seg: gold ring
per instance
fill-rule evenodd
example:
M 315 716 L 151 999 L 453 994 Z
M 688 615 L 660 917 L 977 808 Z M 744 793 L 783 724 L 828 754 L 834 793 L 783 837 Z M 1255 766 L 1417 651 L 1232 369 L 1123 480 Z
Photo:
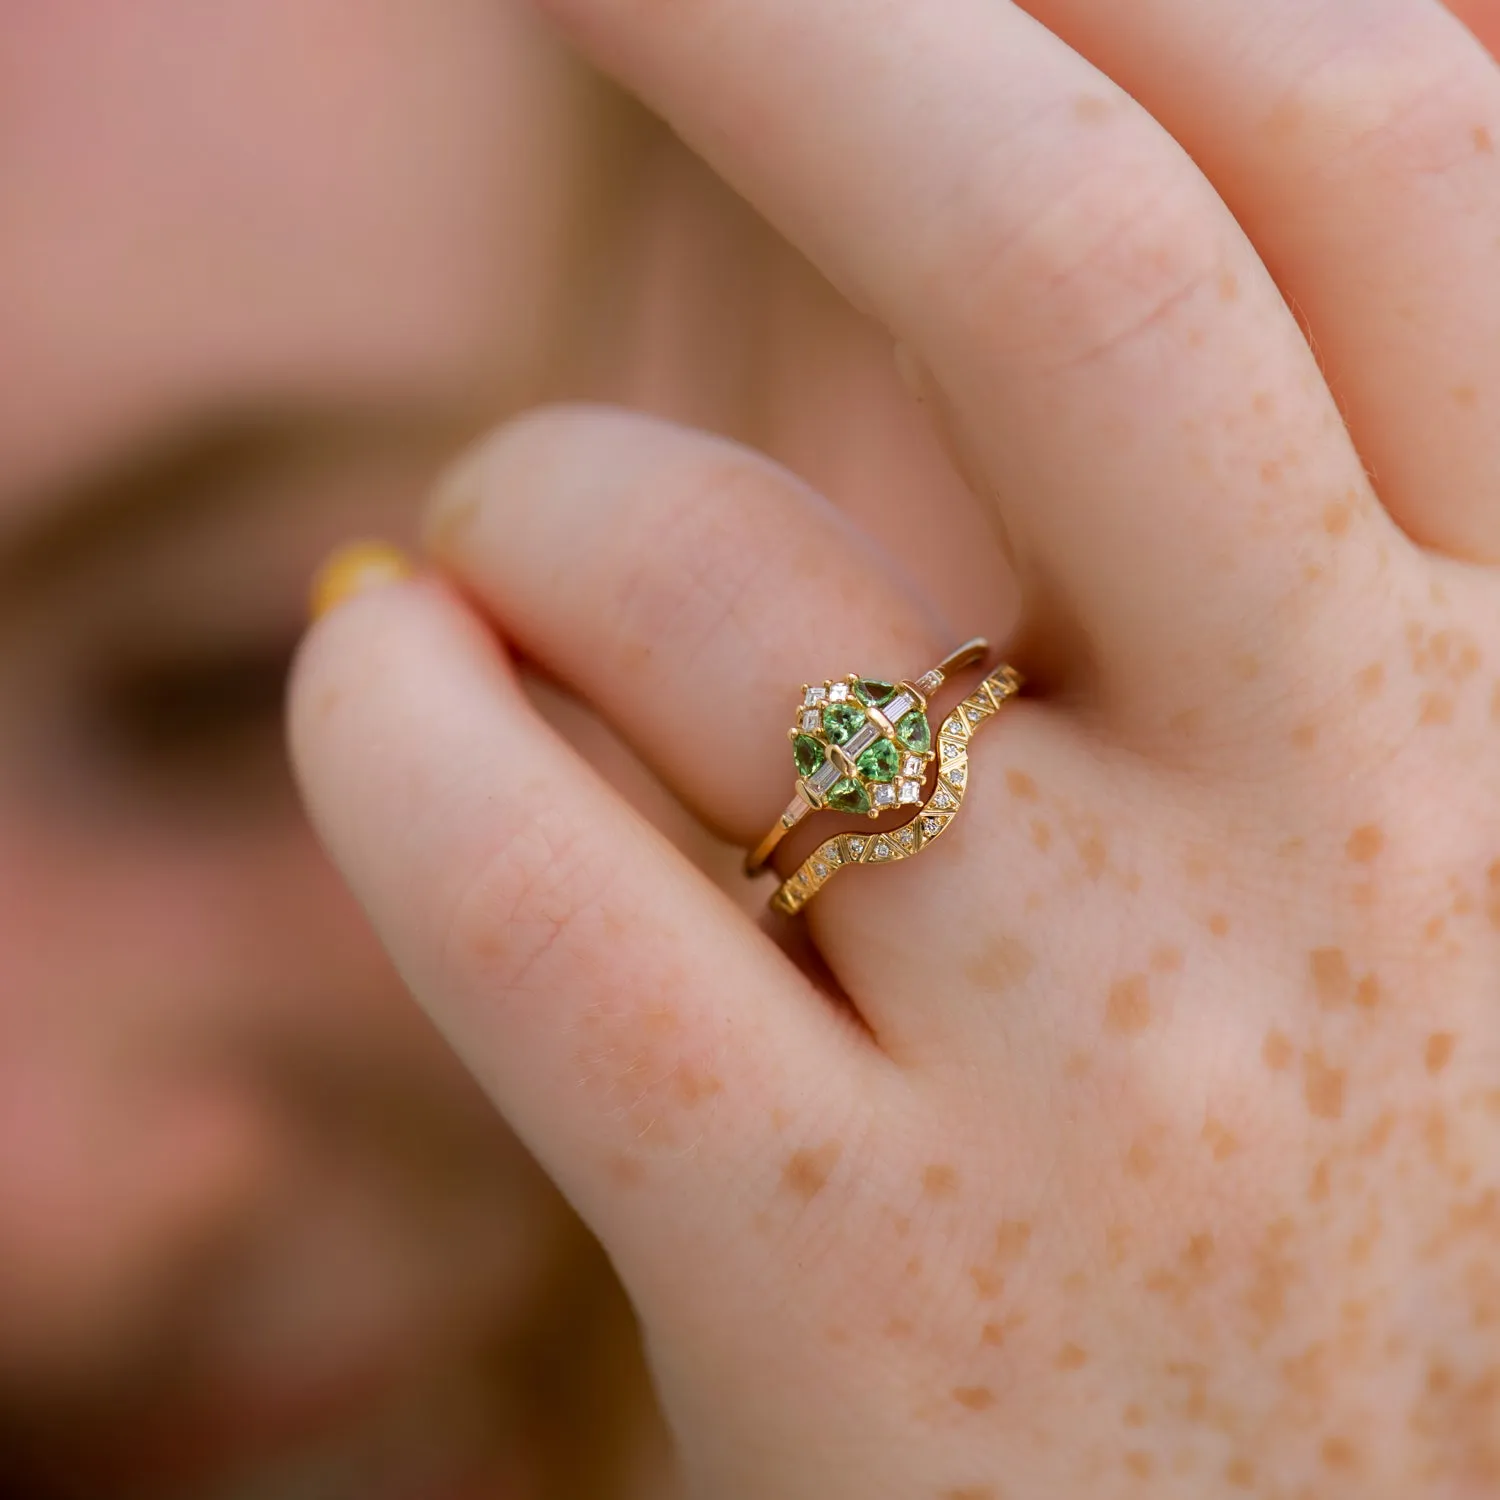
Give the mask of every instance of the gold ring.
M 938 776 L 932 792 L 907 823 L 876 834 L 843 833 L 825 840 L 776 891 L 769 902 L 774 909 L 795 916 L 842 868 L 858 863 L 891 864 L 918 854 L 944 833 L 962 805 L 969 783 L 969 742 L 981 725 L 1022 688 L 1022 677 L 1012 666 L 1001 666 L 984 679 L 978 687 L 943 720 L 937 734 Z

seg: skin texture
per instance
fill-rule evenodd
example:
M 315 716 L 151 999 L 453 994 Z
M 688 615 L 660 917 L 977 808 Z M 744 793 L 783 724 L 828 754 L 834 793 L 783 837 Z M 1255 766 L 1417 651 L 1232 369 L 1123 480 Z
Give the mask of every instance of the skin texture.
M 1227 6 L 1211 30 L 1190 6 L 855 5 L 851 0 L 553 0 L 547 10 L 590 55 L 643 96 L 891 333 L 974 498 L 925 502 L 907 530 L 856 525 L 764 458 L 686 429 L 571 406 L 506 426 L 442 484 L 426 532 L 442 575 L 388 585 L 343 605 L 311 633 L 294 683 L 292 744 L 315 821 L 415 993 L 607 1248 L 637 1308 L 690 1491 L 729 1500 L 888 1496 L 1004 1500 L 1035 1496 L 1480 1497 L 1500 1485 L 1500 1048 L 1493 1003 L 1500 963 L 1500 586 L 1493 577 L 1500 75 L 1473 35 L 1422 3 Z M 807 917 L 817 965 L 735 907 L 576 758 L 526 705 L 513 660 L 537 661 L 611 722 L 696 818 L 738 844 L 752 842 L 783 805 L 790 767 L 781 736 L 798 682 L 853 670 L 911 674 L 1011 608 L 1003 577 L 975 605 L 944 592 L 930 561 L 976 512 L 1004 537 L 1023 607 L 1014 653 L 1040 687 L 976 742 L 962 826 L 918 862 L 844 876 Z
M 963 495 L 877 332 L 679 144 L 590 70 L 527 6 L 507 0 L 143 0 L 117 12 L 64 0 L 12 8 L 0 25 L 0 136 L 10 214 L 0 241 L 0 1491 L 34 1500 L 201 1500 L 290 1493 L 316 1500 L 660 1496 L 660 1440 L 629 1314 L 603 1256 L 546 1176 L 408 995 L 302 817 L 284 762 L 282 688 L 317 559 L 342 536 L 415 537 L 420 502 L 450 457 L 497 418 L 562 394 L 610 400 L 731 434 L 789 463 L 878 533 L 896 525 L 912 495 Z M 713 840 L 586 705 L 531 675 L 528 699 L 655 828 L 744 902 L 735 851 Z M 988 599 L 1002 574 L 982 516 L 956 513 L 964 599 Z

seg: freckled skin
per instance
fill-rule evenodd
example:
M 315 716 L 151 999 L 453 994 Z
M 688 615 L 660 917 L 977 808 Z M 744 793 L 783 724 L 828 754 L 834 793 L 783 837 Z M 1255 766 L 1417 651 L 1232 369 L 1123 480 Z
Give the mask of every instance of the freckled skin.
M 957 1192 L 959 1180 L 956 1168 L 946 1163 L 932 1164 L 924 1170 L 922 1177 L 923 1192 L 929 1197 L 936 1198 L 952 1197 Z
M 811 1201 L 823 1190 L 842 1153 L 842 1146 L 836 1142 L 828 1142 L 815 1148 L 806 1148 L 793 1153 L 784 1167 L 782 1177 L 783 1186 L 792 1194 L 806 1201 Z
M 1210 1116 L 1203 1128 L 1202 1139 L 1208 1147 L 1215 1162 L 1225 1162 L 1238 1153 L 1241 1148 L 1239 1138 L 1221 1122 Z
M 1315 1204 L 1327 1202 L 1330 1196 L 1331 1186 L 1331 1173 L 1329 1164 L 1325 1158 L 1314 1170 L 1308 1190 L 1308 1202 Z
M 1262 1058 L 1268 1068 L 1274 1071 L 1283 1071 L 1290 1067 L 1295 1057 L 1295 1049 L 1285 1034 L 1278 1030 L 1274 1029 L 1267 1033 L 1262 1049 Z
M 952 1394 L 954 1401 L 967 1410 L 978 1412 L 989 1410 L 995 1403 L 995 1393 L 987 1387 L 979 1386 L 955 1388 Z
M 1431 692 L 1424 694 L 1421 701 L 1419 723 L 1423 726 L 1447 726 L 1453 722 L 1455 711 L 1454 699 L 1449 694 L 1442 692 Z
M 1342 949 L 1329 947 L 1313 950 L 1309 956 L 1309 967 L 1316 994 L 1323 1005 L 1334 1006 L 1340 1004 L 1348 998 L 1352 990 L 1353 980 L 1347 956 Z
M 979 1298 L 984 1301 L 993 1301 L 1001 1295 L 1005 1287 L 1005 1277 L 991 1267 L 983 1266 L 971 1267 L 969 1274 Z
M 1004 1261 L 1016 1261 L 1025 1255 L 1030 1244 L 1032 1235 L 1032 1227 L 1027 1221 L 1005 1221 L 997 1229 L 995 1235 L 995 1252 L 998 1258 Z
M 1344 1113 L 1346 1075 L 1344 1070 L 1329 1065 L 1321 1051 L 1315 1049 L 1304 1054 L 1304 1095 L 1309 1112 L 1317 1118 L 1328 1120 L 1338 1120 Z
M 1161 973 L 1176 973 L 1184 967 L 1184 957 L 1183 950 L 1175 944 L 1158 944 L 1152 951 L 1150 960 L 1152 969 Z
M 1331 537 L 1341 537 L 1347 534 L 1352 524 L 1353 514 L 1351 507 L 1344 501 L 1334 501 L 1325 506 L 1322 515 L 1323 530 Z
M 1037 783 L 1028 773 L 1014 769 L 1006 771 L 1006 783 L 1012 795 L 1021 800 L 1036 801 L 1039 795 Z
M 811 922 L 871 1023 L 873 1070 L 892 1084 L 853 1122 L 834 1086 L 791 1094 L 776 1073 L 745 1087 L 728 1056 L 703 1051 L 672 1005 L 646 1015 L 652 1112 L 679 1128 L 675 1149 L 630 1146 L 647 1173 L 633 1188 L 608 1167 L 597 1172 L 611 1196 L 652 1208 L 670 1181 L 718 1170 L 727 1153 L 704 1124 L 741 1111 L 769 1136 L 769 1169 L 744 1172 L 733 1138 L 727 1154 L 763 1214 L 744 1262 L 726 1261 L 718 1294 L 732 1307 L 769 1258 L 784 1254 L 786 1296 L 807 1299 L 808 1402 L 867 1365 L 877 1414 L 889 1384 L 908 1390 L 924 1459 L 892 1487 L 938 1497 L 998 1484 L 1007 1498 L 1160 1495 L 1166 1500 L 1462 1500 L 1500 1491 L 1500 1211 L 1500 1014 L 1500 764 L 1488 715 L 1500 654 L 1465 606 L 1465 568 L 1446 567 L 1442 590 L 1402 580 L 1399 541 L 1383 576 L 1413 628 L 1346 617 L 1341 658 L 1288 674 L 1273 632 L 1214 647 L 1208 670 L 1241 710 L 1228 724 L 1211 692 L 1183 686 L 1177 661 L 1155 663 L 1167 707 L 1141 704 L 1142 742 L 1169 760 L 1167 773 L 1092 741 L 1071 759 L 996 726 L 979 747 L 963 835 L 908 871 L 848 876 L 848 907 L 814 908 Z M 1298 498 L 1297 545 L 1325 567 L 1328 600 L 1383 520 L 1370 497 L 1294 474 L 1278 436 L 1267 528 Z M 1280 391 L 1258 411 L 1239 398 L 1240 434 L 1288 420 L 1295 403 Z M 877 930 L 847 938 L 861 880 L 883 917 Z M 1232 790 L 1217 807 L 1206 769 L 1219 756 L 1233 761 Z M 1107 796 L 1081 795 L 1073 761 L 1113 779 Z M 764 1024 L 726 981 L 737 1035 Z M 1420 722 L 1434 697 L 1452 705 L 1443 723 Z M 838 1352 L 839 1381 L 818 1363 Z
M 1109 1031 L 1123 1037 L 1137 1037 L 1151 1025 L 1152 1010 L 1147 979 L 1144 975 L 1134 974 L 1117 981 L 1110 991 L 1106 1012 L 1106 1026 Z
M 1003 994 L 1024 983 L 1035 967 L 1035 955 L 1029 946 L 1018 937 L 996 933 L 965 964 L 965 976 L 978 988 L 994 994 Z
M 1442 1072 L 1448 1065 L 1453 1055 L 1456 1039 L 1453 1034 L 1440 1032 L 1429 1035 L 1424 1050 L 1424 1059 L 1427 1072 L 1434 1075 Z

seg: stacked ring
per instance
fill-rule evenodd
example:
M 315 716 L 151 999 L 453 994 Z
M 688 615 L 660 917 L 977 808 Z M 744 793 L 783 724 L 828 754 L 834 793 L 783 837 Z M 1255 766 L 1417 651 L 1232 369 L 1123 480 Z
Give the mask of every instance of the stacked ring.
M 789 732 L 798 773 L 796 794 L 776 825 L 745 860 L 747 874 L 758 873 L 785 835 L 811 812 L 826 810 L 879 817 L 885 812 L 914 806 L 916 816 L 900 827 L 873 835 L 845 834 L 826 840 L 772 898 L 773 907 L 795 914 L 837 870 L 852 862 L 889 862 L 910 856 L 939 836 L 961 804 L 967 780 L 967 740 L 974 729 L 1020 688 L 1021 676 L 1008 666 L 997 669 L 945 721 L 935 737 L 927 717 L 928 699 L 953 672 L 983 659 L 988 643 L 976 637 L 913 682 L 895 682 L 856 676 L 803 687 L 796 723 Z M 938 781 L 931 795 L 923 797 L 927 775 L 933 759 L 938 759 Z
M 980 725 L 1020 690 L 1022 679 L 1014 669 L 1004 665 L 985 678 L 978 688 L 945 718 L 938 733 L 938 776 L 934 789 L 909 822 L 877 834 L 844 833 L 825 840 L 773 894 L 770 905 L 782 912 L 793 916 L 843 868 L 858 863 L 889 864 L 912 857 L 931 845 L 947 830 L 963 802 L 969 781 L 968 744 Z

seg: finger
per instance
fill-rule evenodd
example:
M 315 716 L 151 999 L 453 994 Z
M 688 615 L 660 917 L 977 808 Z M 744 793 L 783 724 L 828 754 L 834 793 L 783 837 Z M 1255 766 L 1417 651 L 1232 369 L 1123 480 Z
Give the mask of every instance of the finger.
M 613 793 L 533 714 L 493 636 L 440 583 L 396 582 L 338 608 L 311 632 L 293 678 L 290 728 L 295 762 L 315 823 L 408 983 L 512 1123 L 629 1272 L 648 1279 L 664 1228 L 687 1253 L 714 1223 L 714 1254 L 738 1222 L 743 1192 L 780 1170 L 768 1157 L 764 1121 L 772 1111 L 831 1130 L 851 1121 L 874 1053 L 768 941 Z M 621 1200 L 658 1192 L 679 1210 L 693 1204 L 691 1224 L 664 1208 L 665 1225 Z
M 453 475 L 436 504 L 428 528 L 429 544 L 521 648 L 600 711 L 702 819 L 740 845 L 754 845 L 788 803 L 796 770 L 785 732 L 798 716 L 802 684 L 855 673 L 897 681 L 921 675 L 975 629 L 960 634 L 888 552 L 786 472 L 736 445 L 656 421 L 593 408 L 562 408 L 530 415 L 499 430 Z M 926 545 L 941 553 L 941 532 Z
M 1495 57 L 1500 58 L 1500 0 L 1446 0 L 1446 8 L 1463 22 L 1484 47 Z
M 1116 717 L 1193 712 L 1255 631 L 1261 652 L 1315 680 L 1324 651 L 1342 659 L 1343 593 L 1373 586 L 1383 543 L 1401 539 L 1377 505 L 1307 346 L 1275 287 L 1219 198 L 1172 140 L 1122 92 L 1012 4 L 981 0 L 876 7 L 847 0 L 699 0 L 666 8 L 640 0 L 547 0 L 597 58 L 640 91 L 926 362 L 951 402 L 998 496 L 1031 599 L 1051 594 L 1077 623 Z
M 1028 9 L 1128 89 L 1183 143 L 1212 179 L 1310 327 L 1318 354 L 1385 504 L 1409 533 L 1422 542 L 1465 557 L 1500 560 L 1500 509 L 1495 491 L 1500 449 L 1500 69 L 1470 32 L 1432 0 L 1237 0 L 1206 6 L 1198 0 L 1152 0 L 1123 9 L 1081 0 L 1022 0 Z

